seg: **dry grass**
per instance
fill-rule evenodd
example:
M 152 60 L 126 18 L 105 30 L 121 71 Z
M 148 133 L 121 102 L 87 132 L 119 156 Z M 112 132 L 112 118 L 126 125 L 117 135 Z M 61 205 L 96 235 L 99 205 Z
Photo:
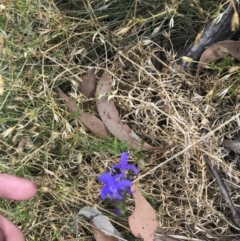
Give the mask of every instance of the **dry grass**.
M 29 0 L 4 1 L 0 25 L 2 37 L 6 34 L 5 45 L 1 54 L 1 68 L 2 76 L 5 81 L 5 91 L 0 103 L 0 161 L 0 171 L 11 173 L 31 179 L 39 186 L 38 195 L 30 202 L 16 203 L 1 200 L 0 211 L 20 226 L 26 236 L 26 240 L 75 240 L 73 223 L 74 215 L 84 205 L 95 205 L 109 217 L 127 240 L 136 240 L 129 232 L 127 218 L 133 208 L 133 201 L 130 197 L 127 202 L 127 216 L 120 218 L 115 216 L 112 204 L 108 202 L 101 202 L 99 195 L 100 186 L 97 180 L 97 176 L 118 160 L 121 151 L 126 150 L 126 145 L 113 139 L 100 140 L 93 136 L 79 121 L 75 113 L 70 113 L 65 104 L 54 91 L 55 86 L 59 86 L 69 93 L 80 106 L 85 100 L 78 90 L 79 78 L 89 67 L 96 66 L 98 78 L 106 67 L 116 66 L 113 74 L 115 82 L 114 91 L 114 99 L 123 120 L 131 126 L 144 140 L 153 145 L 171 145 L 172 149 L 166 149 L 165 153 L 134 151 L 130 151 L 130 159 L 141 167 L 139 179 L 142 192 L 158 213 L 161 224 L 181 236 L 204 240 L 233 240 L 233 230 L 237 232 L 230 214 L 229 209 L 211 175 L 206 168 L 203 155 L 208 154 L 214 164 L 222 174 L 235 205 L 239 209 L 239 172 L 234 163 L 229 163 L 224 160 L 227 151 L 219 146 L 224 136 L 231 137 L 239 130 L 239 95 L 238 74 L 236 73 L 227 78 L 222 66 L 213 73 L 205 73 L 202 80 L 203 95 L 199 95 L 196 90 L 195 78 L 181 71 L 174 65 L 177 55 L 195 36 L 197 32 L 219 10 L 216 2 L 204 1 L 198 4 L 197 1 L 168 1 L 167 8 L 161 8 L 155 15 L 147 14 L 147 10 L 151 12 L 161 1 L 110 1 L 105 3 L 100 1 L 75 1 L 61 2 Z M 82 219 L 79 223 L 79 240 L 94 240 L 89 224 Z M 161 72 L 155 69 L 152 60 L 160 57 Z M 172 29 L 168 24 L 174 20 Z M 96 113 L 94 106 L 89 111 Z

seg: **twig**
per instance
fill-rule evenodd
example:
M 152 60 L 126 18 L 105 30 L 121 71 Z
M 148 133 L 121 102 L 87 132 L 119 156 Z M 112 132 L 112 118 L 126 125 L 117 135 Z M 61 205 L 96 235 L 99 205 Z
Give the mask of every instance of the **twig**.
M 216 168 L 211 164 L 209 159 L 207 155 L 204 155 L 205 161 L 212 174 L 213 174 L 216 179 L 218 185 L 222 194 L 223 194 L 224 199 L 225 199 L 229 206 L 234 219 L 235 223 L 237 227 L 240 227 L 240 217 L 236 210 L 229 194 L 224 182 L 221 178 Z

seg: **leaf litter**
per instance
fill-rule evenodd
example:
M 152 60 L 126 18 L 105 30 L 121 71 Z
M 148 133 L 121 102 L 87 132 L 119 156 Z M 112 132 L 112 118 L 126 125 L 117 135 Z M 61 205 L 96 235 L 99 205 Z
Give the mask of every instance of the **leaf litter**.
M 145 241 L 155 241 L 155 233 L 159 225 L 157 218 L 156 212 L 143 196 L 140 191 L 137 184 L 135 182 L 131 189 L 133 191 L 133 195 L 135 203 L 135 208 L 128 220 L 131 231 L 136 238 L 141 238 Z M 76 234 L 76 239 L 78 235 L 78 216 L 81 215 L 87 218 L 91 225 L 92 231 L 96 241 L 117 241 L 124 240 L 122 236 L 119 232 L 111 223 L 108 218 L 95 208 L 89 206 L 85 206 L 75 215 L 74 222 L 74 226 Z
M 82 83 L 80 83 L 80 89 L 82 93 L 88 98 L 93 97 L 96 88 L 97 106 L 97 108 L 102 121 L 94 115 L 83 111 L 83 110 L 80 111 L 75 101 L 74 101 L 63 92 L 60 88 L 56 88 L 61 98 L 65 100 L 67 106 L 73 111 L 81 112 L 79 118 L 84 125 L 94 134 L 103 139 L 106 138 L 109 132 L 115 137 L 124 142 L 128 143 L 130 148 L 136 149 L 149 150 L 162 150 L 164 147 L 154 147 L 146 143 L 126 124 L 122 123 L 117 108 L 112 100 L 109 101 L 107 95 L 111 90 L 112 82 L 112 78 L 111 73 L 105 72 L 100 79 L 96 87 L 96 77 L 94 73 L 96 69 L 90 69 L 87 74 L 82 77 Z M 87 105 L 84 106 L 87 107 Z
M 97 105 L 99 113 L 99 114 L 107 128 L 113 135 L 115 133 L 114 126 L 121 127 L 121 125 L 124 125 L 121 121 L 117 110 L 115 105 L 113 101 L 108 99 L 109 95 L 107 94 L 111 94 L 112 78 L 111 74 L 109 72 L 105 72 L 100 79 L 99 83 L 98 83 L 96 96 L 97 100 Z M 154 240 L 154 237 L 157 226 L 158 227 L 155 223 L 156 219 L 156 214 L 154 210 L 147 201 L 143 201 L 144 205 L 140 204 L 137 203 L 140 201 L 136 201 L 138 198 L 133 197 L 135 198 L 136 206 L 136 207 L 133 214 L 130 218 L 129 220 L 129 224 L 134 235 L 138 236 L 137 237 L 141 236 L 144 240 L 150 240 L 148 241 Z M 152 213 L 155 213 L 155 219 L 152 219 L 153 224 L 146 223 L 147 227 L 150 227 L 149 231 L 142 233 L 142 230 L 139 230 L 140 227 L 144 227 L 144 232 L 145 230 L 145 226 L 141 222 L 141 220 L 145 221 L 145 219 L 147 220 L 145 216 L 143 216 L 139 218 L 137 215 L 141 214 L 145 208 L 149 207 L 150 206 L 153 211 Z M 196 99 L 192 100 L 194 102 L 186 101 L 183 97 L 186 97 L 186 95 L 182 95 L 184 96 L 178 95 L 182 97 L 182 99 L 179 96 L 178 101 L 185 107 L 192 107 L 193 102 L 197 107 L 200 102 Z M 183 128 L 186 132 L 190 130 L 191 123 L 193 120 L 191 117 L 189 122 L 188 116 L 185 116 L 183 125 Z M 107 125 L 104 118 L 110 117 L 111 118 L 116 118 L 110 123 L 110 127 Z M 134 147 L 139 149 L 139 146 L 140 148 L 142 143 L 140 139 L 134 146 Z M 129 135 L 134 137 L 135 133 L 131 133 L 132 130 L 128 127 L 130 130 L 130 134 L 125 129 L 124 131 Z M 107 108 L 110 103 L 113 108 L 114 112 L 109 112 L 109 108 Z M 193 195 L 194 192 L 187 190 L 190 196 Z M 104 105 L 99 107 L 99 103 L 100 105 L 102 100 L 104 100 Z M 164 108 L 168 108 L 171 110 L 171 105 L 167 105 L 166 107 L 164 105 Z M 100 234 L 100 238 L 97 239 L 102 240 L 108 240 L 103 238 L 102 239 L 102 234 Z M 200 203 L 201 196 L 200 196 L 196 198 Z M 150 81 L 154 82 L 154 80 L 153 79 L 149 79 L 145 78 L 150 82 Z M 160 237 L 160 240 L 170 240 L 171 239 L 163 239 L 164 238 Z M 166 172 L 168 171 L 167 166 L 164 166 Z M 140 223 L 140 225 L 138 225 L 134 224 L 134 222 Z M 150 123 L 150 119 L 148 117 L 147 121 Z M 199 112 L 196 112 L 195 115 L 199 115 Z M 181 180 L 179 178 L 178 183 L 181 183 Z M 118 129 L 118 131 L 123 129 L 121 128 L 116 128 Z M 117 135 L 120 135 L 118 134 L 117 133 L 116 137 L 121 140 Z M 179 213 L 179 215 L 183 216 L 183 213 Z M 173 129 L 175 128 L 176 130 L 176 126 L 173 125 Z M 178 214 L 177 209 L 175 208 L 176 213 Z M 128 97 L 125 93 L 124 97 Z M 135 108 L 137 109 L 138 107 L 136 104 Z M 134 192 L 135 197 L 137 195 L 137 191 L 136 194 Z M 123 90 L 119 90 L 122 91 L 126 91 L 124 88 Z M 158 240 L 155 235 L 155 240 Z M 170 113 L 174 113 L 173 115 L 175 115 L 174 111 Z M 181 161 L 182 163 L 182 159 L 178 161 L 180 162 Z M 176 221 L 172 220 L 171 223 Z M 158 82 L 154 83 L 158 85 Z M 202 108 L 201 104 L 199 108 Z M 161 115 L 161 112 L 157 114 Z M 183 162 L 186 162 L 185 158 Z M 187 180 L 187 178 L 184 182 L 184 184 Z M 170 183 L 173 180 L 169 180 Z M 181 200 L 182 203 L 185 200 Z M 149 210 L 147 213 L 151 213 Z M 112 127 L 114 131 L 113 130 L 113 134 L 112 132 Z M 146 94 L 145 94 L 146 97 L 148 95 Z M 168 194 L 163 194 L 166 195 L 170 195 Z M 94 233 L 95 237 L 97 236 Z M 141 84 L 143 83 L 139 83 L 139 85 Z M 139 117 L 139 113 L 137 116 Z M 204 115 L 200 115 L 200 117 L 202 116 Z M 169 177 L 171 176 L 169 173 Z M 166 176 L 165 179 L 162 180 L 166 180 Z M 131 224 L 131 220 L 132 222 L 133 224 Z M 170 227 L 168 223 L 167 225 Z M 174 224 L 175 226 L 176 228 L 176 224 Z M 201 183 L 200 181 L 199 186 Z M 172 195 L 174 195 L 173 192 Z M 165 215 L 167 215 L 166 212 Z M 94 229 L 93 232 L 95 232 Z M 149 95 L 151 94 L 150 92 Z M 145 98 L 144 96 L 142 97 Z M 126 110 L 127 112 L 127 107 Z M 171 122 L 171 117 L 170 120 Z M 175 194 L 175 189 L 174 192 Z M 195 208 L 194 206 L 193 209 Z M 208 207 L 203 207 L 206 208 Z M 137 216 L 132 216 L 135 215 Z
M 75 101 L 73 100 L 64 93 L 61 89 L 57 87 L 56 89 L 62 99 L 65 100 L 67 107 L 74 112 L 79 112 L 80 114 L 79 118 L 82 123 L 94 134 L 99 137 L 103 139 L 107 137 L 109 133 L 102 121 L 94 115 L 90 113 L 85 112 L 79 109 Z
M 108 93 L 110 93 L 112 84 L 112 75 L 106 71 L 99 80 L 96 91 L 97 103 L 97 108 L 100 116 L 105 125 L 110 132 L 121 141 L 127 142 L 132 149 L 153 150 L 162 150 L 164 147 L 154 147 L 146 143 L 136 134 L 134 132 L 128 125 L 123 123 L 120 118 L 118 111 L 115 105 L 113 100 L 108 100 Z

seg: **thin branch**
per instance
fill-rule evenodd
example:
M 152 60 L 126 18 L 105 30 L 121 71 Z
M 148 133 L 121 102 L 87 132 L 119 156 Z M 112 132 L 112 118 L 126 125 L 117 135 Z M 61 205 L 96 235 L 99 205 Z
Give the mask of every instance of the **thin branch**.
M 205 161 L 212 174 L 213 174 L 216 179 L 217 183 L 224 198 L 228 204 L 230 208 L 232 214 L 236 225 L 238 227 L 240 227 L 240 217 L 238 213 L 235 208 L 228 191 L 226 187 L 224 182 L 220 176 L 216 168 L 211 164 L 209 159 L 207 155 L 204 155 Z

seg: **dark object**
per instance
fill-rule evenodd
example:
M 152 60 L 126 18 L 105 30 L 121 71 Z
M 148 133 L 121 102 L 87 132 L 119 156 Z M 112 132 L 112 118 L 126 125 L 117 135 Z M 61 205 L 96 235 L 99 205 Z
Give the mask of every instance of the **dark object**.
M 238 158 L 236 164 L 237 169 L 239 170 L 240 168 L 240 158 Z
M 203 30 L 202 34 L 198 42 L 198 44 L 193 43 L 188 47 L 185 49 L 178 62 L 178 63 L 182 68 L 187 69 L 187 68 L 192 69 L 194 64 L 193 63 L 189 64 L 189 63 L 181 59 L 182 56 L 186 56 L 189 57 L 195 61 L 198 61 L 206 48 L 217 42 L 229 39 L 240 30 L 235 31 L 231 31 L 231 22 L 234 11 L 233 7 L 231 3 L 230 2 L 226 10 L 220 15 L 218 20 L 216 22 L 216 19 L 209 23 L 208 24 Z M 238 14 L 240 14 L 240 7 L 237 0 L 234 0 L 234 1 Z
M 228 155 L 225 156 L 224 159 L 226 161 L 232 162 L 236 160 L 236 153 L 234 151 L 230 151 L 228 154 Z
M 228 204 L 234 219 L 235 223 L 237 227 L 240 227 L 240 217 L 235 208 L 232 201 L 227 189 L 224 182 L 221 178 L 216 168 L 211 164 L 209 159 L 207 155 L 204 156 L 205 160 L 205 161 L 212 174 L 213 174 L 216 179 L 218 185 L 224 198 Z
M 239 159 L 240 151 L 240 132 L 237 132 L 237 133 L 234 139 L 233 140 L 225 139 L 222 141 L 221 146 L 222 146 L 227 149 L 231 151 L 229 153 L 226 157 L 226 160 L 231 161 L 236 161 L 236 165 L 237 169 L 240 169 L 240 157 Z
M 221 144 L 221 145 L 227 149 L 235 152 L 236 153 L 240 154 L 240 142 L 237 140 L 236 139 L 232 140 L 224 139 Z

